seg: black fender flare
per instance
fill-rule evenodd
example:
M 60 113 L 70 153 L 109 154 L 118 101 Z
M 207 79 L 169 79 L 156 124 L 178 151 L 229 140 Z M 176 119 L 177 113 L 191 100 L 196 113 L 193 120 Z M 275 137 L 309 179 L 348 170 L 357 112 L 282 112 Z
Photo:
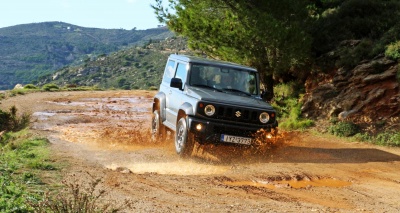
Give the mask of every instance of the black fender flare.
M 185 115 L 195 115 L 192 104 L 191 104 L 187 102 L 186 102 L 180 106 L 177 117 L 177 123 L 181 117 Z
M 153 113 L 155 109 L 159 108 L 160 112 L 160 116 L 163 122 L 164 121 L 166 120 L 166 96 L 164 92 L 158 92 L 154 97 L 153 102 L 152 111 Z

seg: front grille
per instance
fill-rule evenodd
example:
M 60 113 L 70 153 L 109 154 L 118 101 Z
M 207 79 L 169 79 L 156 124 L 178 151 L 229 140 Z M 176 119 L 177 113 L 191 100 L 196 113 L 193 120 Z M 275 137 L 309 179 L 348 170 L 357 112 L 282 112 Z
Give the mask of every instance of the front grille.
M 204 111 L 204 107 L 211 103 L 207 103 L 201 102 L 200 104 L 199 102 L 197 109 L 199 109 L 197 113 L 203 116 L 214 119 L 232 121 L 244 123 L 259 124 L 263 124 L 259 121 L 259 117 L 262 112 L 268 112 L 270 115 L 270 119 L 267 124 L 269 124 L 274 123 L 275 119 L 275 117 L 271 115 L 274 114 L 275 116 L 275 112 L 271 112 L 266 110 L 247 108 L 245 107 L 235 106 L 230 106 L 218 104 L 213 104 L 215 103 L 211 104 L 214 105 L 216 111 L 214 115 L 210 117 L 205 115 Z
M 234 107 L 220 106 L 217 107 L 216 118 L 219 119 L 228 120 L 232 120 L 246 122 L 253 122 L 251 123 L 258 122 L 258 120 L 257 111 L 246 109 Z

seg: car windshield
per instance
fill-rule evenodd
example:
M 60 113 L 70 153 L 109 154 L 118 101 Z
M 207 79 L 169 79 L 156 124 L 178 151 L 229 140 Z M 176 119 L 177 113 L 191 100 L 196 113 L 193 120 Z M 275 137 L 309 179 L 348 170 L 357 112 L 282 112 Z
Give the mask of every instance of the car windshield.
M 189 84 L 192 86 L 214 88 L 221 91 L 226 91 L 248 95 L 258 95 L 257 82 L 257 77 L 256 72 L 249 70 L 228 67 L 220 66 L 209 65 L 199 64 L 191 64 Z

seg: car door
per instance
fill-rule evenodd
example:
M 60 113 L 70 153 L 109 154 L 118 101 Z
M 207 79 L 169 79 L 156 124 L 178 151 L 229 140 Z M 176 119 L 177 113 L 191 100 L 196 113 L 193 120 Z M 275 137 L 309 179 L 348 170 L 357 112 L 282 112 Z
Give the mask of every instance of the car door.
M 182 88 L 175 88 L 169 87 L 169 90 L 167 96 L 168 102 L 165 104 L 167 104 L 167 108 L 166 115 L 167 122 L 175 127 L 177 121 L 177 117 L 178 111 L 180 107 L 183 103 L 185 99 L 184 94 L 184 88 L 186 83 L 187 77 L 187 63 L 183 62 L 178 62 L 174 78 L 180 78 L 182 81 Z
M 165 100 L 165 109 L 162 109 L 160 113 L 161 113 L 161 116 L 165 125 L 167 125 L 167 121 L 166 119 L 169 108 L 168 108 L 170 100 L 169 101 L 170 83 L 172 78 L 174 77 L 176 69 L 176 61 L 171 59 L 169 59 L 167 63 L 165 68 L 163 78 L 160 87 L 160 91 L 163 91 L 166 97 Z

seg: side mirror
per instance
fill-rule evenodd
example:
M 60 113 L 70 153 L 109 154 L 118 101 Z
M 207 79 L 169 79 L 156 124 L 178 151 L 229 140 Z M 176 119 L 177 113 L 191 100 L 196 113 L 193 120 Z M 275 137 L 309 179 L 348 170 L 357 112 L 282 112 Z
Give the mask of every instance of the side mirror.
M 182 88 L 183 84 L 181 79 L 179 78 L 172 78 L 170 83 L 170 87 L 174 88 L 178 88 L 178 89 L 182 90 Z

